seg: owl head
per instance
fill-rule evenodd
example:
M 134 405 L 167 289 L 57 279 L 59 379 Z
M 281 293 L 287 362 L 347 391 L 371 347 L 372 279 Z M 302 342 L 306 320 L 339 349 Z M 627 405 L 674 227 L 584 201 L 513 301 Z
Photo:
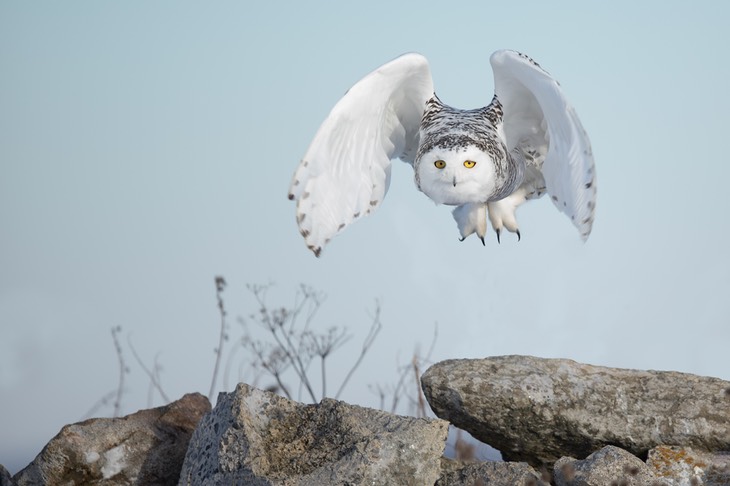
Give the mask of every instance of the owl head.
M 414 164 L 416 185 L 420 190 L 437 203 L 451 205 L 460 205 L 469 203 L 486 202 L 495 193 L 497 181 L 495 164 L 489 154 L 472 144 L 460 144 L 451 144 L 451 148 L 439 147 L 437 143 L 433 148 L 421 154 Z

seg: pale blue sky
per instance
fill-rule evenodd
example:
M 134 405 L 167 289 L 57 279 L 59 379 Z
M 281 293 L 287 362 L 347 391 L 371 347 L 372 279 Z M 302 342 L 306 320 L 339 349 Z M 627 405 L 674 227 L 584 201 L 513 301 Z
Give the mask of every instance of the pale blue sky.
M 377 405 L 366 385 L 394 380 L 398 358 L 404 363 L 418 343 L 427 347 L 436 320 L 440 331 L 434 359 L 512 354 L 570 358 L 589 363 L 632 368 L 670 369 L 730 379 L 730 275 L 728 202 L 724 194 L 730 173 L 725 147 L 730 109 L 729 9 L 728 2 L 422 2 L 370 1 L 358 4 L 327 2 L 0 2 L 0 461 L 13 472 L 26 465 L 64 424 L 78 420 L 97 399 L 115 387 L 117 369 L 109 328 L 120 324 L 149 362 L 159 352 L 169 395 L 208 390 L 218 334 L 213 277 L 223 273 L 230 284 L 225 294 L 232 318 L 255 309 L 245 284 L 275 282 L 272 303 L 283 303 L 303 281 L 329 294 L 319 324 L 347 324 L 356 335 L 343 355 L 355 354 L 369 324 L 368 312 L 376 298 L 382 302 L 384 329 L 344 397 L 350 402 Z M 594 231 L 587 243 L 545 197 L 518 212 L 523 238 L 518 244 L 510 235 L 498 246 L 491 232 L 485 249 L 473 238 L 461 244 L 448 208 L 436 206 L 414 188 L 410 167 L 396 161 L 390 192 L 380 210 L 334 239 L 319 260 L 308 252 L 294 222 L 294 205 L 285 198 L 291 175 L 323 117 L 354 82 L 377 66 L 407 51 L 418 51 L 430 59 L 436 90 L 445 103 L 464 108 L 484 106 L 493 95 L 489 53 L 504 47 L 528 53 L 559 80 L 591 137 L 598 173 L 598 205 Z M 124 413 L 146 407 L 147 380 L 129 355 L 130 369 Z M 333 369 L 333 381 L 347 369 L 345 360 Z

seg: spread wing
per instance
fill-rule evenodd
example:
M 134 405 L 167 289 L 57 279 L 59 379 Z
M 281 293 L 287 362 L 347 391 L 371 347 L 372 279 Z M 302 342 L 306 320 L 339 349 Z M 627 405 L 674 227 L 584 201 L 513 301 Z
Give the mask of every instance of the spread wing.
M 426 102 L 433 94 L 432 78 L 426 58 L 417 54 L 406 54 L 380 67 L 355 84 L 335 106 L 322 124 L 294 174 L 288 197 L 297 201 L 297 222 L 308 247 L 318 256 L 328 241 L 348 225 L 376 209 L 383 200 L 389 185 L 391 159 L 400 158 L 412 164 L 417 149 L 419 128 Z
M 596 183 L 594 162 L 589 139 L 575 111 L 564 95 L 559 83 L 530 58 L 516 51 L 502 50 L 494 53 L 490 59 L 495 79 L 495 91 L 504 111 L 504 130 L 509 150 L 519 147 L 531 165 L 542 172 L 546 189 L 556 207 L 568 216 L 579 231 L 584 241 L 589 236 L 594 218 L 596 195 Z M 539 186 L 533 194 L 542 195 Z

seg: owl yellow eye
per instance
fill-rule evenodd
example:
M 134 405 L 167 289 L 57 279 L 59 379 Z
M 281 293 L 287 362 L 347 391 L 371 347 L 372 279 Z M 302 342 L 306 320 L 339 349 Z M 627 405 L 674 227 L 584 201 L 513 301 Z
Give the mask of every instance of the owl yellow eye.
M 439 169 L 443 169 L 446 165 L 445 161 L 439 159 L 434 162 L 435 167 Z
M 476 162 L 475 161 L 467 160 L 462 164 L 467 168 L 473 168 L 476 164 Z

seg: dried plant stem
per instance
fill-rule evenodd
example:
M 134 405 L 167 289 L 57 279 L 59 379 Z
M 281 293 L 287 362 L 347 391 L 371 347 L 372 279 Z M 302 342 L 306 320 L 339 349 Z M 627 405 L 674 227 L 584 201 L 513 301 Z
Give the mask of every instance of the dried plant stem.
M 380 313 L 381 309 L 380 304 L 376 299 L 376 306 L 372 324 L 368 334 L 364 340 L 361 352 L 353 366 L 350 369 L 335 395 L 335 399 L 338 399 L 343 390 L 369 350 L 378 334 L 382 328 L 382 324 L 380 320 Z
M 430 358 L 438 338 L 438 324 L 434 323 L 434 331 L 427 355 L 423 357 L 417 347 L 413 354 L 409 363 L 403 366 L 398 366 L 399 377 L 395 386 L 383 388 L 381 385 L 371 386 L 371 390 L 379 396 L 381 404 L 381 409 L 385 410 L 385 399 L 386 395 L 392 395 L 392 400 L 389 409 L 391 413 L 396 413 L 398 409 L 402 399 L 406 399 L 413 409 L 409 409 L 408 413 L 412 413 L 417 416 L 426 416 L 428 408 L 420 386 L 420 370 L 425 364 L 430 362 Z M 413 376 L 415 378 L 416 386 L 416 399 L 407 390 Z
M 297 394 L 298 401 L 303 396 L 315 403 L 319 400 L 312 379 L 309 374 L 317 374 L 313 368 L 316 356 L 320 358 L 319 369 L 321 384 L 321 398 L 327 396 L 332 384 L 328 383 L 327 358 L 347 342 L 352 337 L 343 326 L 333 326 L 323 333 L 310 328 L 324 297 L 305 285 L 301 285 L 291 306 L 272 308 L 266 303 L 266 296 L 269 286 L 249 285 L 248 287 L 258 304 L 258 311 L 250 315 L 250 319 L 265 329 L 270 335 L 268 340 L 260 341 L 252 339 L 247 330 L 240 342 L 242 346 L 252 352 L 256 359 L 251 364 L 256 368 L 264 370 L 274 378 L 281 392 L 291 399 L 290 393 L 283 381 L 288 366 L 298 379 Z M 339 398 L 342 392 L 372 346 L 377 335 L 382 327 L 380 320 L 380 306 L 377 301 L 371 328 L 363 343 L 362 350 L 337 390 L 335 398 Z
M 270 311 L 265 301 L 265 295 L 266 287 L 256 286 L 249 286 L 260 307 L 261 319 L 262 324 L 270 331 L 277 345 L 284 354 L 307 391 L 312 402 L 318 402 L 307 374 L 307 368 L 301 358 L 302 353 L 291 339 L 294 323 L 308 301 L 312 301 L 305 325 L 308 326 L 310 321 L 319 308 L 320 302 L 315 293 L 303 286 L 291 310 L 281 309 L 278 313 Z M 290 324 L 289 329 L 284 326 L 288 319 Z M 281 387 L 280 377 L 276 376 L 277 382 Z
M 396 413 L 403 391 L 405 384 L 406 379 L 409 373 L 409 367 L 405 367 L 401 368 L 399 379 L 393 391 L 393 398 L 391 404 L 390 413 Z
M 281 377 L 279 373 L 272 373 L 280 389 L 283 391 L 287 398 L 292 399 L 290 393 L 284 383 L 282 382 Z
M 375 393 L 376 393 L 379 399 L 379 410 L 385 410 L 385 403 L 386 391 L 381 385 L 377 384 L 378 385 L 369 385 L 369 389 Z
M 321 356 L 321 360 L 320 361 L 321 365 L 321 369 L 322 391 L 322 398 L 326 397 L 326 367 L 325 363 L 326 359 L 326 356 Z
M 229 389 L 228 387 L 229 383 L 229 379 L 231 368 L 234 362 L 234 358 L 237 354 L 239 347 L 233 347 L 227 358 L 226 363 L 224 368 L 223 379 L 223 385 L 224 389 Z
M 127 343 L 135 359 L 150 380 L 150 390 L 156 389 L 162 398 L 167 403 L 171 402 L 169 398 L 162 388 L 159 378 L 159 373 L 158 356 L 155 357 L 154 366 L 154 372 L 147 368 L 137 352 L 131 340 L 131 336 L 128 336 Z
M 121 331 L 121 326 L 115 326 L 111 331 L 119 365 L 119 380 L 114 403 L 114 409 L 113 416 L 118 417 L 121 412 L 121 400 L 123 395 L 125 376 L 128 371 L 124 358 L 118 335 Z
M 422 389 L 420 385 L 420 374 L 419 360 L 418 356 L 414 355 L 412 362 L 412 366 L 414 373 L 415 382 L 416 386 L 417 402 L 417 418 L 423 418 L 427 415 L 426 411 L 426 407 L 425 400 Z
M 216 385 L 217 377 L 219 372 L 220 364 L 222 358 L 224 342 L 226 338 L 226 313 L 222 297 L 222 293 L 226 285 L 225 279 L 221 276 L 215 276 L 216 296 L 220 317 L 220 325 L 219 342 L 218 346 L 215 350 L 216 357 L 214 369 L 212 377 L 210 390 L 208 396 L 209 400 L 212 400 Z
M 283 345 L 279 339 L 277 333 L 272 331 L 279 345 L 284 349 L 285 353 L 291 362 L 302 383 L 303 383 L 313 402 L 317 402 L 315 394 L 313 390 L 307 374 L 306 369 L 301 359 L 301 353 L 297 352 L 295 347 L 291 340 L 288 333 L 282 332 L 283 335 L 286 342 L 286 346 Z

